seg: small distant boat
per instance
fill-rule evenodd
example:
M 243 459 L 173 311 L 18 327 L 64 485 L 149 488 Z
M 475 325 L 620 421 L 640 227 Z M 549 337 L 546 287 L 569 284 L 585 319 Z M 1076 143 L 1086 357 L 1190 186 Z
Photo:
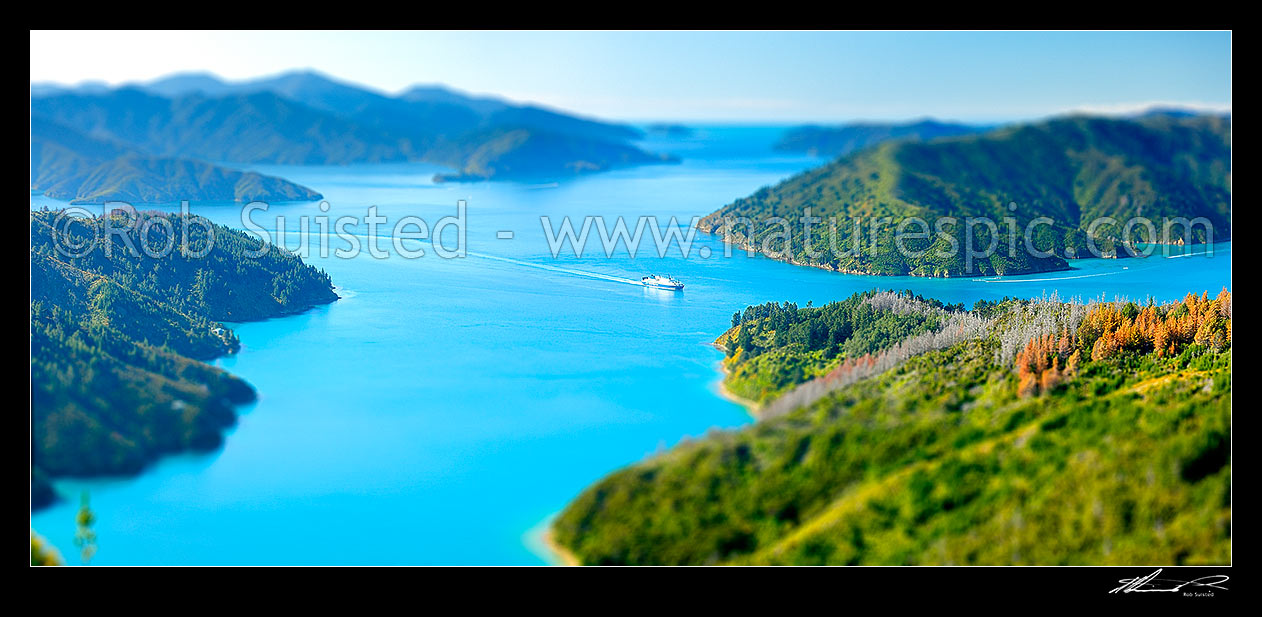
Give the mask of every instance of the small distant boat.
M 683 290 L 685 284 L 669 276 L 650 275 L 641 278 L 641 282 L 644 286 L 661 289 L 679 290 Z

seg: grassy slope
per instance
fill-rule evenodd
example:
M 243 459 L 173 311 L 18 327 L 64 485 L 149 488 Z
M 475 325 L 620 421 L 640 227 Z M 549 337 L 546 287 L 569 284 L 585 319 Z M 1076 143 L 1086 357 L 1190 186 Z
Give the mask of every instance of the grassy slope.
M 976 391 L 975 407 L 950 417 L 956 393 L 932 389 L 909 405 L 907 391 L 931 387 L 949 373 L 968 373 L 970 364 L 985 361 L 973 349 L 935 354 L 869 384 L 860 396 L 874 402 L 859 417 L 877 422 L 907 415 L 899 424 L 937 421 L 946 425 L 938 437 L 952 446 L 936 455 L 906 456 L 901 465 L 850 485 L 801 525 L 753 554 L 736 557 L 737 562 L 776 564 L 1043 564 L 1230 563 L 1230 463 L 1226 452 L 1230 423 L 1230 356 L 1207 357 L 1185 369 L 1172 362 L 1157 366 L 1092 366 L 1082 382 L 1061 392 L 1028 401 L 1012 397 L 1006 386 L 973 379 L 965 383 Z M 1138 370 L 1119 384 L 1107 383 L 1128 370 Z M 1094 392 L 1116 386 L 1101 397 Z

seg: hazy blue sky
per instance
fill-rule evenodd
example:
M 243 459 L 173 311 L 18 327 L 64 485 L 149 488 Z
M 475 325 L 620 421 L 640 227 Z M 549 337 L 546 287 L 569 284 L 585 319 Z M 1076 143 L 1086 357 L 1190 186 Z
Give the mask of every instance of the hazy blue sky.
M 911 32 L 277 32 L 85 33 L 31 32 L 31 81 L 71 83 L 98 79 L 112 84 L 150 79 L 178 71 L 209 71 L 233 80 L 307 67 L 392 93 L 415 83 L 440 83 L 471 92 L 489 93 L 615 119 L 834 121 L 930 116 L 966 120 L 1005 120 L 1040 116 L 1072 110 L 1127 111 L 1155 104 L 1176 104 L 1229 110 L 1231 97 L 1231 35 L 1226 32 L 1052 32 Z

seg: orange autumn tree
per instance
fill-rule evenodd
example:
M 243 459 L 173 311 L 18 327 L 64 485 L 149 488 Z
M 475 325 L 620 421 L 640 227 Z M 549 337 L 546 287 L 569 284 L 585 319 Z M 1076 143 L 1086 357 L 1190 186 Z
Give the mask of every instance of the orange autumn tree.
M 1225 288 L 1211 301 L 1207 294 L 1188 294 L 1182 301 L 1163 306 L 1109 303 L 1093 305 L 1086 313 L 1075 334 L 1070 334 L 1066 328 L 1059 337 L 1048 334 L 1031 340 L 1017 357 L 1018 388 L 1020 396 L 1032 396 L 1052 389 L 1076 373 L 1084 355 L 1094 361 L 1104 360 L 1124 353 L 1154 353 L 1159 357 L 1174 357 L 1194 344 L 1217 352 L 1229 348 L 1231 340 L 1231 294 Z
M 1067 329 L 1063 329 L 1059 336 L 1048 334 L 1031 340 L 1024 349 L 1016 357 L 1016 367 L 1018 372 L 1019 392 L 1021 396 L 1030 396 L 1053 389 L 1067 378 L 1076 373 L 1080 362 L 1080 354 L 1076 348 L 1075 336 L 1069 333 Z

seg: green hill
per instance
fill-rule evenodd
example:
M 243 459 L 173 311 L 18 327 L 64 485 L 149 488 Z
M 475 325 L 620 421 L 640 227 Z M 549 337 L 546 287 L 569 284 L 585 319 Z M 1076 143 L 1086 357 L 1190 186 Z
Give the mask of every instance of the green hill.
M 168 238 L 162 225 L 149 226 L 152 247 L 188 240 L 189 257 L 176 248 L 163 258 L 130 253 L 122 239 L 115 237 L 108 255 L 102 244 L 80 257 L 65 256 L 56 246 L 73 246 L 101 234 L 105 219 L 78 219 L 64 227 L 65 244 L 55 244 L 56 212 L 31 212 L 31 443 L 32 505 L 39 508 L 55 498 L 49 481 L 56 478 L 134 473 L 163 454 L 218 447 L 222 430 L 235 422 L 234 406 L 254 399 L 250 385 L 204 362 L 239 348 L 236 336 L 220 322 L 259 319 L 290 313 L 337 299 L 327 276 L 288 253 L 272 249 L 259 258 L 245 254 L 259 247 L 255 237 L 214 225 L 214 246 L 204 258 L 194 256 L 208 244 L 208 233 L 199 225 L 182 232 L 184 218 L 168 214 L 176 236 Z M 126 234 L 135 246 L 140 232 L 133 230 Z
M 438 176 L 440 180 L 554 179 L 624 166 L 672 162 L 672 157 L 643 152 L 631 142 L 643 134 L 632 127 L 593 120 L 530 105 L 518 105 L 492 98 L 470 96 L 440 87 L 415 87 L 395 97 L 333 80 L 314 72 L 298 72 L 246 82 L 224 82 L 206 74 L 178 75 L 143 86 L 86 92 L 42 88 L 31 100 L 32 113 L 92 136 L 104 136 L 151 156 L 196 158 L 211 161 L 314 165 L 411 161 L 422 161 L 451 167 L 457 172 Z
M 784 333 L 852 327 L 841 348 L 854 338 L 872 340 L 819 377 L 799 374 L 789 380 L 800 384 L 774 400 L 794 402 L 745 429 L 711 433 L 607 476 L 580 494 L 554 522 L 553 539 L 585 564 L 989 564 L 993 565 L 1222 564 L 1231 562 L 1231 297 L 1226 290 L 1215 299 L 1193 295 L 1164 307 L 1111 303 L 1086 306 L 1053 301 L 980 303 L 970 312 L 889 294 L 869 294 L 846 301 L 852 306 L 752 308 L 724 339 L 733 357 L 779 353 L 812 358 L 806 339 Z M 983 324 L 976 335 L 955 336 L 957 325 L 934 326 L 891 345 L 871 336 L 890 331 L 897 318 Z M 854 320 L 859 302 L 870 306 L 868 317 Z M 758 336 L 742 334 L 752 324 Z
M 305 164 L 345 164 L 355 162 L 385 162 L 406 160 L 399 143 L 375 129 L 361 126 L 350 120 L 302 105 L 268 91 L 215 97 L 194 94 L 170 100 L 137 89 L 125 88 L 95 95 L 61 94 L 31 99 L 32 113 L 86 134 L 111 139 L 152 156 L 183 157 L 239 163 Z
M 950 310 L 962 310 L 962 306 L 947 307 L 934 301 L 910 297 L 922 311 L 897 312 L 881 309 L 874 299 L 888 295 L 869 292 L 815 309 L 802 309 L 791 303 L 752 306 L 733 316 L 733 327 L 715 342 L 728 352 L 723 364 L 726 374 L 725 387 L 734 394 L 757 403 L 768 402 L 795 385 L 827 374 L 845 361 L 886 349 L 898 341 L 942 327 Z
M 92 138 L 75 130 L 36 116 L 31 120 L 31 188 L 54 198 L 76 203 L 100 204 L 109 201 L 121 201 L 133 204 L 150 203 L 169 203 L 183 200 L 196 201 L 308 201 L 321 199 L 320 194 L 285 180 L 252 172 L 241 172 L 198 161 L 177 158 L 148 156 L 131 147 L 112 141 Z
M 1067 268 L 1063 255 L 1087 256 L 1086 231 L 1097 217 L 1115 217 L 1120 223 L 1096 228 L 1095 237 L 1102 252 L 1117 251 L 1122 240 L 1154 240 L 1139 226 L 1130 238 L 1122 238 L 1121 222 L 1138 215 L 1154 220 L 1160 234 L 1163 217 L 1203 217 L 1213 224 L 1215 240 L 1230 238 L 1230 119 L 1226 117 L 1154 115 L 1131 121 L 1079 116 L 1003 128 L 983 134 L 918 141 L 891 141 L 867 148 L 754 193 L 704 218 L 701 229 L 723 234 L 724 218 L 753 220 L 756 229 L 738 225 L 724 234 L 730 240 L 785 260 L 853 273 L 934 276 L 1014 274 Z M 964 217 L 987 217 L 996 223 L 1000 251 L 970 264 L 965 255 Z M 928 238 L 909 240 L 901 252 L 894 242 L 894 229 L 911 216 L 923 219 L 933 228 Z M 1032 241 L 1036 251 L 1054 251 L 1056 256 L 1040 257 L 1025 251 L 1021 238 L 1026 225 L 1040 217 L 1049 217 L 1052 224 L 1033 226 Z M 809 244 L 799 220 L 807 208 L 824 222 L 815 225 Z M 786 247 L 781 227 L 765 224 L 771 216 L 790 220 L 790 245 Z M 978 224 L 973 245 L 979 251 L 990 244 L 991 233 Z M 1015 220 L 1015 252 L 1009 254 L 1006 216 Z M 1205 241 L 1201 228 L 1182 235 L 1186 242 Z M 861 220 L 859 242 L 853 240 L 856 218 Z M 836 234 L 829 232 L 829 217 L 836 217 Z M 947 224 L 942 217 L 956 217 L 958 224 Z M 928 231 L 915 225 L 910 232 Z

